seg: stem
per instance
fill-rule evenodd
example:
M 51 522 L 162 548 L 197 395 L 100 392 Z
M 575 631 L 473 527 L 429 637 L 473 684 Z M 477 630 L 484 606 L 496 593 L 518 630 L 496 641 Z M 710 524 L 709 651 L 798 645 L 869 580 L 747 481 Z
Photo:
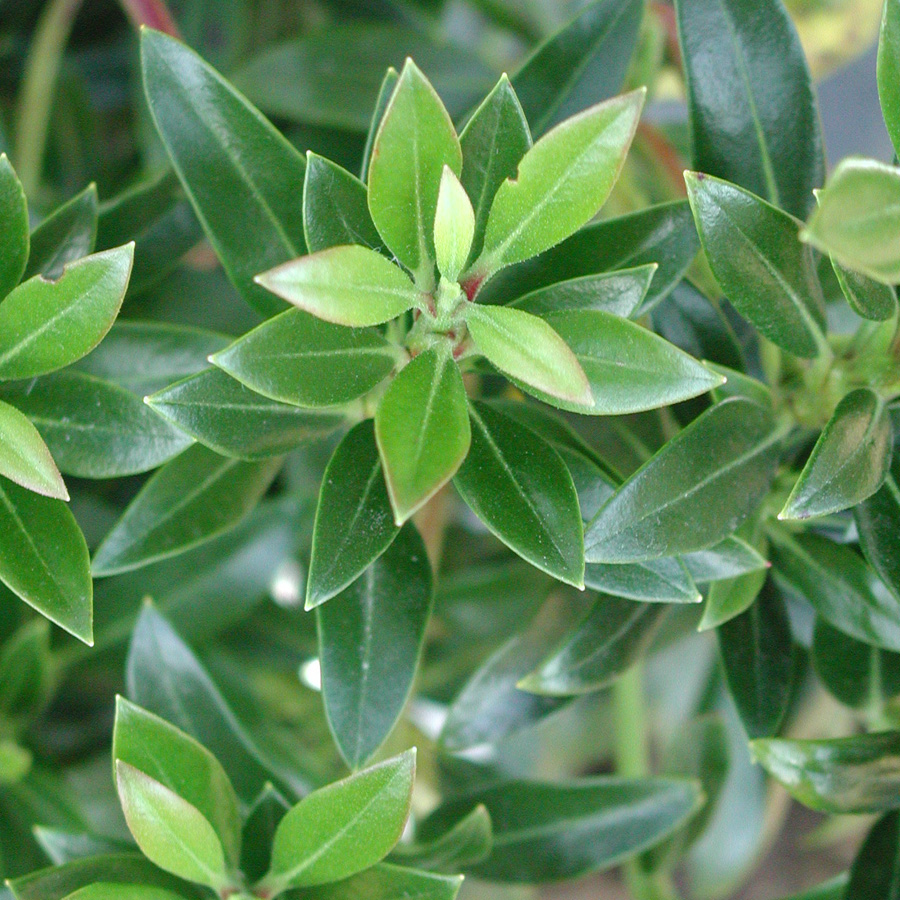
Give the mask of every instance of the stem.
M 120 4 L 131 21 L 137 29 L 146 26 L 165 33 L 173 37 L 180 37 L 177 26 L 165 0 L 120 0 Z
M 27 195 L 32 195 L 39 186 L 50 118 L 62 56 L 82 0 L 49 0 L 38 21 L 33 42 L 26 63 L 18 103 L 16 120 L 17 124 L 14 156 L 18 175 Z

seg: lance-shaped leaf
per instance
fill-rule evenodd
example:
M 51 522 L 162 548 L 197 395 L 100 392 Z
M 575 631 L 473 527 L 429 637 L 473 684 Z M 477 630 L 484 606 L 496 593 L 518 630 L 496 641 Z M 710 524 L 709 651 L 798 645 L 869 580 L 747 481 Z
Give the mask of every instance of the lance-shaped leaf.
M 304 157 L 244 98 L 194 52 L 170 37 L 144 28 L 141 39 L 144 86 L 153 118 L 177 173 L 207 235 L 235 286 L 265 316 L 280 311 L 284 306 L 252 282 L 255 276 L 305 252 L 301 201 L 305 169 Z
M 852 865 L 846 891 L 842 896 L 856 900 L 898 900 L 900 896 L 900 813 L 894 811 L 886 814 L 874 824 L 869 832 Z
M 439 272 L 448 282 L 456 282 L 469 257 L 475 230 L 475 214 L 470 200 L 464 188 L 457 177 L 449 167 L 445 166 L 442 173 L 434 223 L 434 240 L 436 260 Z
M 58 278 L 66 265 L 90 254 L 94 249 L 97 230 L 97 191 L 95 185 L 90 186 L 47 216 L 31 234 L 28 262 L 23 278 L 28 278 L 40 274 L 49 279 Z
M 0 580 L 18 596 L 49 619 L 87 644 L 92 644 L 92 587 L 87 546 L 74 517 L 62 501 L 40 496 L 0 477 Z
M 555 696 L 568 696 L 596 692 L 608 686 L 640 659 L 650 645 L 667 613 L 667 608 L 662 605 L 639 603 L 613 597 L 601 596 L 586 617 L 551 656 L 517 685 L 524 691 Z
M 643 106 L 645 91 L 641 90 L 596 105 L 570 118 L 550 131 L 527 152 L 520 162 L 515 179 L 507 179 L 498 190 L 490 210 L 482 253 L 473 266 L 473 274 L 484 276 L 504 266 L 529 259 L 561 242 L 593 218 L 606 200 L 621 170 Z
M 143 487 L 105 538 L 93 557 L 93 573 L 99 577 L 130 570 L 182 552 L 232 528 L 256 505 L 276 475 L 281 465 L 281 458 L 256 462 L 246 462 L 223 457 L 200 445 L 195 445 L 160 469 Z
M 894 592 L 895 596 L 900 597 L 900 513 L 900 455 L 897 455 L 882 487 L 873 495 L 854 509 L 854 516 L 860 538 L 860 545 L 867 560 L 888 587 Z
M 526 560 L 559 580 L 583 588 L 584 564 L 582 522 L 574 483 L 559 454 L 538 435 L 485 403 L 473 403 L 471 448 L 454 481 L 464 500 L 495 535 Z
M 117 386 L 80 372 L 62 371 L 38 379 L 0 386 L 0 395 L 14 403 L 34 422 L 62 471 L 78 477 L 91 478 L 110 478 L 146 472 L 166 462 L 186 449 L 193 442 L 190 438 L 156 415 L 133 394 Z
M 240 856 L 240 813 L 233 787 L 221 765 L 209 751 L 187 734 L 160 718 L 123 698 L 117 697 L 112 759 L 125 763 L 153 779 L 193 806 L 212 826 L 221 844 L 229 868 L 237 867 Z
M 702 598 L 690 573 L 682 560 L 676 557 L 664 557 L 659 559 L 626 564 L 588 564 L 585 568 L 585 584 L 589 588 L 618 597 L 644 602 L 657 603 L 699 603 Z
M 278 826 L 273 843 L 271 869 L 261 884 L 278 892 L 290 887 L 308 887 L 345 879 L 378 863 L 398 841 L 408 817 L 415 770 L 415 749 L 313 792 L 287 813 Z
M 897 310 L 897 296 L 894 287 L 874 280 L 844 267 L 832 259 L 833 269 L 843 293 L 852 309 L 861 317 L 876 321 L 884 321 L 890 319 Z
M 311 557 L 307 579 L 306 608 L 311 609 L 341 592 L 359 577 L 391 544 L 400 531 L 394 520 L 371 419 L 355 426 L 341 441 L 328 464 L 322 479 L 313 532 Z
M 388 737 L 403 710 L 412 687 L 431 611 L 432 573 L 425 546 L 413 525 L 408 522 L 384 554 L 370 565 L 360 577 L 327 604 L 317 609 L 317 617 L 323 698 L 328 721 L 342 756 L 354 770 L 367 762 Z
M 420 294 L 403 271 L 379 253 L 367 247 L 348 245 L 328 249 L 292 261 L 255 278 L 258 283 L 295 306 L 329 322 L 352 327 L 365 327 L 390 321 L 420 303 Z
M 514 301 L 512 306 L 539 316 L 560 312 L 588 310 L 601 310 L 627 319 L 637 311 L 646 296 L 658 267 L 655 263 L 614 272 L 582 276 L 537 289 Z
M 339 412 L 313 411 L 269 399 L 251 390 L 219 369 L 211 368 L 177 383 L 145 399 L 146 404 L 179 429 L 218 453 L 244 460 L 256 460 L 284 454 L 304 444 L 323 438 L 343 424 L 344 418 Z
M 485 807 L 478 806 L 462 818 L 448 830 L 427 842 L 399 843 L 390 856 L 393 861 L 400 861 L 431 872 L 453 873 L 484 860 L 490 853 L 493 841 L 490 817 Z
M 787 12 L 779 0 L 677 0 L 680 43 L 684 59 L 696 169 L 743 186 L 793 215 L 804 219 L 814 201 L 812 193 L 824 180 L 824 160 L 818 112 L 803 50 Z
M 841 264 L 885 284 L 900 283 L 900 169 L 871 160 L 849 159 L 839 164 L 824 190 L 818 195 L 819 203 L 801 237 L 817 248 L 830 254 Z
M 770 537 L 775 552 L 773 558 L 775 575 L 808 600 L 819 615 L 840 630 L 866 643 L 889 650 L 900 651 L 900 605 L 862 558 L 847 546 L 840 545 L 815 534 L 787 535 L 780 531 L 771 530 Z
M 371 110 L 368 129 L 360 171 L 360 178 L 365 184 L 368 179 L 368 171 L 371 160 L 373 146 L 386 110 L 400 77 L 396 69 L 392 66 L 388 66 L 383 76 L 374 106 Z
M 67 896 L 66 900 L 180 900 L 180 894 L 160 888 L 141 885 L 129 885 L 99 882 L 94 884 L 88 885 Z
M 402 524 L 452 478 L 468 453 L 471 436 L 465 388 L 460 372 L 447 347 L 439 346 L 423 352 L 402 369 L 382 399 L 375 416 L 375 433 L 396 522 Z
M 594 777 L 553 784 L 535 781 L 506 781 L 446 802 L 424 823 L 428 831 L 446 826 L 475 805 L 483 803 L 491 816 L 495 839 L 490 858 L 470 870 L 474 876 L 495 882 L 540 883 L 572 878 L 612 866 L 668 837 L 697 808 L 699 790 L 693 781 L 657 778 L 632 780 L 612 777 Z
M 336 246 L 356 244 L 378 249 L 382 242 L 369 213 L 366 187 L 361 181 L 341 167 L 317 154 L 308 152 L 303 197 L 304 234 L 309 252 L 313 253 Z
M 867 388 L 860 388 L 849 393 L 842 399 L 818 440 L 783 509 L 779 515 L 779 519 L 803 519 L 835 513 L 852 507 L 871 496 L 882 484 L 889 468 L 893 441 L 890 421 L 885 404 L 875 392 Z
M 698 231 L 709 262 L 719 284 L 735 308 L 767 338 L 794 355 L 807 358 L 816 356 L 824 340 L 824 303 L 812 255 L 799 239 L 799 222 L 757 196 L 735 185 L 707 175 L 687 173 L 685 180 Z
M 591 388 L 586 375 L 571 349 L 555 330 L 540 318 L 517 308 L 468 304 L 466 308 L 466 323 L 476 348 L 481 353 L 502 372 L 528 388 L 533 388 L 541 395 L 575 405 L 591 406 Z
M 0 283 L 0 300 L 17 286 L 25 270 L 29 253 L 29 222 L 27 202 L 23 189 L 5 153 L 0 155 Z
M 737 537 L 731 536 L 719 543 L 707 549 L 684 555 L 681 559 L 693 579 L 700 584 L 734 578 L 752 572 L 767 570 L 769 564 L 760 553 L 749 544 Z
M 460 180 L 473 205 L 475 216 L 475 228 L 470 257 L 475 259 L 483 246 L 484 234 L 491 205 L 499 187 L 506 179 L 514 177 L 520 161 L 532 144 L 528 123 L 515 92 L 505 74 L 473 114 L 460 136 L 463 159 Z
M 379 864 L 348 879 L 315 887 L 307 894 L 313 900 L 373 900 L 390 897 L 407 897 L 419 900 L 455 900 L 462 883 L 462 877 L 458 875 L 438 875 L 389 864 Z
M 291 804 L 271 784 L 267 784 L 251 806 L 245 818 L 242 832 L 240 868 L 248 881 L 254 883 L 263 877 L 269 867 L 271 844 L 279 823 L 290 809 Z
M 855 813 L 877 813 L 900 808 L 900 732 L 887 731 L 827 740 L 760 739 L 750 743 L 752 756 L 800 802 L 814 810 L 838 814 Z
M 780 593 L 769 580 L 748 610 L 724 623 L 717 631 L 720 652 L 729 690 L 745 729 L 751 738 L 766 737 L 776 734 L 790 703 L 795 661 L 792 637 L 786 604 Z
M 523 109 L 536 134 L 540 134 L 558 122 L 616 94 L 621 88 L 637 41 L 643 10 L 641 0 L 598 0 L 589 5 L 535 50 L 514 76 L 513 85 L 521 100 Z
M 68 265 L 58 281 L 47 281 L 41 276 L 36 276 L 12 291 L 0 305 L 0 380 L 26 378 L 47 373 L 68 365 L 89 353 L 109 330 L 119 311 L 130 276 L 134 245 L 129 243 L 119 248 L 86 257 Z
M 780 453 L 780 440 L 771 412 L 744 398 L 732 398 L 713 406 L 677 435 L 619 488 L 586 528 L 585 539 L 587 562 L 625 563 L 691 552 L 709 547 L 731 534 L 759 503 L 769 485 Z
M 395 349 L 375 330 L 346 328 L 322 321 L 300 310 L 290 310 L 262 324 L 210 358 L 211 362 L 251 389 L 272 399 L 307 407 L 331 406 L 346 403 L 366 393 L 381 382 L 395 366 L 398 358 Z
M 219 892 L 228 885 L 228 873 L 221 843 L 211 824 L 195 807 L 166 787 L 127 763 L 116 760 L 117 787 L 128 827 L 145 856 L 161 868 L 187 880 L 207 885 Z
M 877 61 L 877 81 L 883 117 L 894 146 L 896 153 L 900 154 L 900 7 L 895 0 L 886 0 L 885 4 L 880 36 Z
M 433 87 L 412 61 L 408 58 L 384 114 L 374 142 L 368 174 L 368 200 L 372 218 L 385 244 L 427 290 L 432 286 L 434 254 L 433 228 L 442 172 L 445 165 L 458 175 L 463 164 L 460 144 L 449 116 Z
M 68 500 L 69 496 L 62 478 L 50 452 L 36 428 L 22 412 L 7 403 L 0 401 L 0 474 L 26 488 L 44 496 Z
M 702 619 L 697 627 L 700 632 L 718 627 L 748 609 L 760 593 L 767 577 L 766 568 L 735 577 L 716 582 L 710 585 Z

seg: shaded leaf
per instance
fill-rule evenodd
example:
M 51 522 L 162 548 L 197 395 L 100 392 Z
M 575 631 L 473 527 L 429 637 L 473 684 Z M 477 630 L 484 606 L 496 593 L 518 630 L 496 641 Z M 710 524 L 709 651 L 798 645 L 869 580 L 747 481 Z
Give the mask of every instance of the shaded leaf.
M 31 234 L 28 263 L 22 278 L 28 279 L 39 273 L 49 279 L 58 278 L 66 265 L 90 254 L 94 250 L 97 228 L 97 189 L 93 184 L 48 215 Z
M 0 300 L 17 286 L 25 270 L 29 253 L 29 222 L 27 201 L 21 184 L 5 153 L 0 153 L 0 220 L 2 231 L 0 231 Z

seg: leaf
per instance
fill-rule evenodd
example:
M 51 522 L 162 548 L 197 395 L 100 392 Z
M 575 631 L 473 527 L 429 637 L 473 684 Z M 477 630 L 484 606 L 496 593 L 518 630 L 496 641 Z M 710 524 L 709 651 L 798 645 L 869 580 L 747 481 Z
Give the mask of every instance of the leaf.
M 886 814 L 875 823 L 869 832 L 853 863 L 845 893 L 840 896 L 857 900 L 898 900 L 900 896 L 900 813 L 895 811 Z
M 368 174 L 368 198 L 372 218 L 384 242 L 402 264 L 415 276 L 417 283 L 425 290 L 432 288 L 434 255 L 433 228 L 441 178 L 444 165 L 459 175 L 462 160 L 460 145 L 451 121 L 435 90 L 411 59 L 407 59 L 386 110 L 374 142 Z
M 707 175 L 689 173 L 684 176 L 700 239 L 715 277 L 732 304 L 762 334 L 780 347 L 799 357 L 810 358 L 817 355 L 824 341 L 824 303 L 812 256 L 798 238 L 800 223 L 746 190 Z
M 99 883 L 88 885 L 67 896 L 66 900 L 179 900 L 180 895 L 170 891 L 159 888 L 140 885 L 129 885 Z
M 637 0 L 599 0 L 590 4 L 557 32 L 535 49 L 513 78 L 513 85 L 521 100 L 527 118 L 537 135 L 589 106 L 612 97 L 621 89 L 636 44 L 643 11 L 642 3 Z
M 319 886 L 308 892 L 312 900 L 383 900 L 396 897 L 411 898 L 418 900 L 455 900 L 462 882 L 462 876 L 437 875 L 386 864 L 378 864 L 348 879 Z
M 854 508 L 854 518 L 858 529 L 861 548 L 868 562 L 895 595 L 900 597 L 900 515 L 900 455 L 895 455 L 895 459 L 882 487 L 873 495 Z
M 272 840 L 278 825 L 290 808 L 290 804 L 271 784 L 267 784 L 252 805 L 244 821 L 242 836 L 240 869 L 249 883 L 254 883 L 264 876 L 268 869 Z
M 838 165 L 825 188 L 818 195 L 819 202 L 800 238 L 823 252 L 829 253 L 842 265 L 885 284 L 900 283 L 900 173 L 900 169 L 871 160 L 849 158 Z
M 832 813 L 876 813 L 897 809 L 900 805 L 897 783 L 900 778 L 900 732 L 888 731 L 827 740 L 760 739 L 750 743 L 752 756 L 800 802 L 812 809 Z
M 401 370 L 382 399 L 375 416 L 375 433 L 396 523 L 401 524 L 426 503 L 456 472 L 468 453 L 471 436 L 465 389 L 460 372 L 448 349 L 435 347 L 420 354 Z
M 41 711 L 53 692 L 56 681 L 50 647 L 50 629 L 47 621 L 41 618 L 32 618 L 5 640 L 0 655 L 0 713 L 13 730 L 19 724 L 27 724 Z
M 102 339 L 109 330 L 119 311 L 129 279 L 133 257 L 133 243 L 116 249 L 95 254 L 69 264 L 57 281 L 47 281 L 41 276 L 36 276 L 18 287 L 0 304 L 0 380 L 32 377 L 59 369 L 87 355 Z
M 117 697 L 115 725 L 113 739 L 113 758 L 116 763 L 123 762 L 151 778 L 194 807 L 212 826 L 221 844 L 229 867 L 237 867 L 240 856 L 241 818 L 236 795 L 226 773 L 212 754 L 191 737 L 162 719 L 121 697 Z
M 157 413 L 199 442 L 221 454 L 245 460 L 257 460 L 284 454 L 302 445 L 324 438 L 344 422 L 344 417 L 338 413 L 314 412 L 266 398 L 252 391 L 219 369 L 209 368 L 146 398 L 145 403 Z
M 779 456 L 780 440 L 770 412 L 750 401 L 738 397 L 723 401 L 705 412 L 669 442 L 621 486 L 587 526 L 585 536 L 587 562 L 624 563 L 692 552 L 710 547 L 733 533 L 766 493 Z
M 393 66 L 389 66 L 385 72 L 381 81 L 376 100 L 369 116 L 368 128 L 360 171 L 360 178 L 365 183 L 368 179 L 368 171 L 375 139 L 385 112 L 399 80 L 399 74 Z
M 883 482 L 889 468 L 892 448 L 892 432 L 886 406 L 875 392 L 867 388 L 860 388 L 844 395 L 817 442 L 778 518 L 783 519 L 802 519 L 827 515 L 853 507 L 876 492 Z
M 627 318 L 636 312 L 647 294 L 658 267 L 653 263 L 646 265 L 614 272 L 587 275 L 550 285 L 533 291 L 514 301 L 511 306 L 540 316 L 571 311 L 598 310 Z
M 69 832 L 59 829 L 36 826 L 34 830 L 34 839 L 55 866 L 61 866 L 76 860 L 86 859 L 104 854 L 127 852 L 129 846 L 125 843 L 96 837 L 85 832 L 77 833 Z
M 159 32 L 144 28 L 141 39 L 144 86 L 153 119 L 177 173 L 209 239 L 230 278 L 242 295 L 264 315 L 271 315 L 284 307 L 252 281 L 253 277 L 305 252 L 301 198 L 305 169 L 304 159 L 251 104 L 187 47 Z
M 395 351 L 379 333 L 370 329 L 350 329 L 327 323 L 299 310 L 290 310 L 265 322 L 210 358 L 212 363 L 253 390 L 271 399 L 309 407 L 332 406 L 348 402 L 366 393 L 377 385 L 391 372 L 398 360 Z
M 832 259 L 833 269 L 843 293 L 854 312 L 867 319 L 877 321 L 889 320 L 897 311 L 897 296 L 894 288 L 847 269 Z
M 65 500 L 70 499 L 66 487 L 49 450 L 35 427 L 24 414 L 14 407 L 0 400 L 0 474 L 29 490 L 45 496 Z
M 849 548 L 813 534 L 789 536 L 773 529 L 769 534 L 774 548 L 774 572 L 777 577 L 808 600 L 818 614 L 832 625 L 849 635 L 874 646 L 900 652 L 900 609 L 896 600 L 860 557 Z
M 532 144 L 528 123 L 515 92 L 505 74 L 472 115 L 459 137 L 463 159 L 460 180 L 474 207 L 475 227 L 470 259 L 474 260 L 481 251 L 490 207 L 499 187 L 506 179 L 515 177 L 519 162 Z
M 23 278 L 28 279 L 35 275 L 40 274 L 49 279 L 57 279 L 67 265 L 93 252 L 97 229 L 97 187 L 92 184 L 45 218 L 31 234 L 28 261 Z
M 736 183 L 796 217 L 805 218 L 814 202 L 812 192 L 824 180 L 824 158 L 817 106 L 802 47 L 784 6 L 775 0 L 677 0 L 676 7 L 686 79 L 696 169 Z
M 791 630 L 786 603 L 769 579 L 764 585 L 756 600 L 748 610 L 722 624 L 717 631 L 720 652 L 729 691 L 738 711 L 742 723 L 750 738 L 767 737 L 776 734 L 786 714 L 791 697 L 795 662 Z
M 468 260 L 473 241 L 475 226 L 475 214 L 467 194 L 459 180 L 448 166 L 444 166 L 441 178 L 434 223 L 434 240 L 436 259 L 439 272 L 448 282 L 455 283 Z
M 193 441 L 151 411 L 134 395 L 112 384 L 75 371 L 62 371 L 34 380 L 0 386 L 0 396 L 13 402 L 34 422 L 62 471 L 82 478 L 111 478 L 145 472 L 166 462 L 185 450 Z
M 516 308 L 467 304 L 465 314 L 467 327 L 477 350 L 505 374 L 544 395 L 577 405 L 591 405 L 591 390 L 585 373 L 567 344 L 546 322 L 536 316 Z
M 588 588 L 630 600 L 654 603 L 700 603 L 701 596 L 684 562 L 677 557 L 664 557 L 659 559 L 627 564 L 588 564 L 585 569 L 585 583 Z
M 21 184 L 5 153 L 0 153 L 0 224 L 0 296 L 0 300 L 17 286 L 25 270 L 29 253 L 29 222 L 27 201 Z
M 317 618 L 323 699 L 329 724 L 341 754 L 352 769 L 357 769 L 371 758 L 388 737 L 403 710 L 413 686 L 432 605 L 432 573 L 425 546 L 412 524 L 408 522 L 381 557 L 374 561 L 359 578 L 326 605 L 317 609 Z
M 310 151 L 307 158 L 303 197 L 304 234 L 309 252 L 313 253 L 340 245 L 356 244 L 378 249 L 382 242 L 369 213 L 366 188 L 364 184 L 340 166 Z
M 272 867 L 262 883 L 277 892 L 289 887 L 309 887 L 350 877 L 380 861 L 399 839 L 409 812 L 415 768 L 415 751 L 411 750 L 312 793 L 285 815 L 276 832 L 272 852 Z
M 399 533 L 399 528 L 395 524 L 371 420 L 365 420 L 350 430 L 335 450 L 322 479 L 313 533 L 311 557 L 306 588 L 306 608 L 310 609 L 337 595 L 355 581 L 388 548 Z
M 87 545 L 74 518 L 63 501 L 39 496 L 0 477 L 0 580 L 13 592 L 43 615 L 88 645 L 92 644 L 92 588 Z
M 422 843 L 399 843 L 390 858 L 433 872 L 453 873 L 484 860 L 490 853 L 493 842 L 490 817 L 485 807 L 477 806 L 445 832 L 430 841 Z
M 553 784 L 536 781 L 510 780 L 482 790 L 476 790 L 445 803 L 425 823 L 429 831 L 454 820 L 477 803 L 487 807 L 494 827 L 494 849 L 488 860 L 470 869 L 474 876 L 495 882 L 542 883 L 567 879 L 608 868 L 659 842 L 685 821 L 698 803 L 698 790 L 692 781 L 656 778 L 634 780 L 611 777 L 594 777 Z
M 527 151 L 519 164 L 515 180 L 507 179 L 498 189 L 489 214 L 482 253 L 472 268 L 473 275 L 485 276 L 504 266 L 528 259 L 560 243 L 588 222 L 605 202 L 620 172 L 643 106 L 645 91 L 637 91 L 594 106 L 556 126 Z
M 213 828 L 197 809 L 160 783 L 118 759 L 116 769 L 118 791 L 128 827 L 145 856 L 161 868 L 187 880 L 207 885 L 218 891 L 226 887 L 228 879 L 222 846 Z
M 884 120 L 893 143 L 896 152 L 900 154 L 900 12 L 896 0 L 886 0 L 881 28 L 877 62 L 877 78 L 880 101 Z
M 462 497 L 493 534 L 533 565 L 565 583 L 583 588 L 584 567 L 582 522 L 572 478 L 557 452 L 533 432 L 484 403 L 473 403 L 470 410 L 473 424 L 471 448 L 454 481 Z
M 707 392 L 723 382 L 723 378 L 649 330 L 612 313 L 601 310 L 573 310 L 547 313 L 543 318 L 560 336 L 571 349 L 587 377 L 591 398 L 587 405 L 563 404 L 568 410 L 596 415 L 620 415 L 666 406 Z
M 142 398 L 188 376 L 199 373 L 208 367 L 208 357 L 229 344 L 229 338 L 221 334 L 192 327 L 167 323 L 118 320 L 98 347 L 75 365 L 78 370 L 123 387 Z
M 658 268 L 641 309 L 645 312 L 661 301 L 682 278 L 698 251 L 699 242 L 689 206 L 685 200 L 650 207 L 639 212 L 590 224 L 538 257 L 502 271 L 492 278 L 482 290 L 485 301 L 507 301 L 544 287 L 575 278 L 649 264 L 657 264 Z
M 756 599 L 766 580 L 767 574 L 765 569 L 710 584 L 703 616 L 698 626 L 699 632 L 718 627 L 748 609 Z
M 105 538 L 93 557 L 93 573 L 100 577 L 127 571 L 182 552 L 232 528 L 253 508 L 265 492 L 281 466 L 281 458 L 259 462 L 244 462 L 222 457 L 199 445 L 195 445 L 161 468 L 143 487 Z
M 749 544 L 735 536 L 731 536 L 707 549 L 684 555 L 682 561 L 693 579 L 700 583 L 712 582 L 734 578 L 748 573 L 767 570 L 769 564 L 760 553 Z
M 543 695 L 566 696 L 593 693 L 609 686 L 645 654 L 667 613 L 667 609 L 661 605 L 638 603 L 609 596 L 600 596 L 587 616 L 547 659 L 517 685 L 523 690 Z
M 900 654 L 885 651 L 861 642 L 847 635 L 830 625 L 823 619 L 817 619 L 813 635 L 812 660 L 816 673 L 829 692 L 843 703 L 854 708 L 879 707 L 885 702 L 900 694 Z
M 404 272 L 381 254 L 367 247 L 349 245 L 327 249 L 286 263 L 257 277 L 256 282 L 293 305 L 326 321 L 353 327 L 376 325 L 392 320 L 420 303 L 420 295 Z

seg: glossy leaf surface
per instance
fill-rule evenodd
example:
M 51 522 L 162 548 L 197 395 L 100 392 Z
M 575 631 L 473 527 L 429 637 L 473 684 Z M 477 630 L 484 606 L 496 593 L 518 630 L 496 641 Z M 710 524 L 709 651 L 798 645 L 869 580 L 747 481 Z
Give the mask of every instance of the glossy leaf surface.
M 94 249 L 97 230 L 97 192 L 94 184 L 90 186 L 47 216 L 31 234 L 28 263 L 22 278 L 27 279 L 39 273 L 49 279 L 58 278 L 66 265 L 90 254 Z
M 455 900 L 462 882 L 461 876 L 438 875 L 382 863 L 374 866 L 348 879 L 334 883 L 322 885 L 310 890 L 309 896 L 317 900 L 383 900 L 388 897 L 409 897 L 418 900 Z
M 684 562 L 676 557 L 664 557 L 659 559 L 633 563 L 619 564 L 594 563 L 585 566 L 585 584 L 590 588 L 615 596 L 637 601 L 657 603 L 695 603 L 700 601 L 701 596 Z
M 900 598 L 900 536 L 897 525 L 900 520 L 900 462 L 896 457 L 882 487 L 873 495 L 854 509 L 854 516 L 860 538 L 860 544 L 866 559 L 896 596 Z
M 44 496 L 65 500 L 70 498 L 57 466 L 37 429 L 21 411 L 5 402 L 0 401 L 0 474 L 26 488 Z
M 0 220 L 2 224 L 0 232 L 0 299 L 6 296 L 19 282 L 25 270 L 29 253 L 29 223 L 27 201 L 21 184 L 5 153 L 0 155 Z

